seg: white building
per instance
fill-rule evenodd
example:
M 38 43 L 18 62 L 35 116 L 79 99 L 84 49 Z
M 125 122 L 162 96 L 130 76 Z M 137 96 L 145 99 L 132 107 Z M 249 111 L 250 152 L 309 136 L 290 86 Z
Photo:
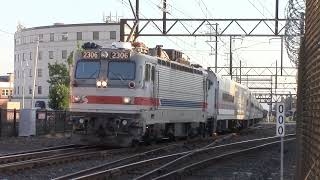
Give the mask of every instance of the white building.
M 29 28 L 19 28 L 15 34 L 14 39 L 15 48 L 14 51 L 14 86 L 13 101 L 19 101 L 22 105 L 23 93 L 24 90 L 25 103 L 24 107 L 27 108 L 31 107 L 32 88 L 34 68 L 34 64 L 36 56 L 37 43 L 37 39 L 39 39 L 39 47 L 35 94 L 35 101 L 44 101 L 47 106 L 48 101 L 49 83 L 47 83 L 49 76 L 48 67 L 48 63 L 65 62 L 70 53 L 76 49 L 78 42 L 81 46 L 85 42 L 94 42 L 105 47 L 110 46 L 112 42 L 120 40 L 120 23 L 89 23 L 87 24 L 55 24 L 51 26 L 45 26 Z

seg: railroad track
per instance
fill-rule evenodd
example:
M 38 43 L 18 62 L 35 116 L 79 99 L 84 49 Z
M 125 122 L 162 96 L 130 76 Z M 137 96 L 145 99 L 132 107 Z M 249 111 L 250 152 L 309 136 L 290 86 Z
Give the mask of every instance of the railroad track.
M 0 156 L 0 172 L 12 173 L 18 170 L 26 169 L 31 168 L 58 163 L 68 162 L 80 159 L 83 159 L 99 155 L 101 155 L 96 152 L 102 152 L 101 148 L 94 146 L 77 146 L 71 145 L 73 146 L 63 146 L 41 149 L 37 150 L 11 154 Z
M 4 164 L 7 163 L 20 161 L 27 160 L 35 158 L 44 157 L 55 154 L 61 153 L 65 151 L 68 151 L 76 149 L 86 148 L 86 146 L 76 145 L 72 145 L 56 146 L 54 147 L 39 149 L 29 151 L 25 151 L 16 153 L 5 154 L 0 156 L 0 164 Z
M 120 154 L 135 154 L 137 155 L 130 158 L 127 158 L 127 162 L 130 162 L 130 159 L 134 159 L 138 157 L 141 157 L 143 153 L 136 153 L 138 152 L 145 151 L 151 148 L 150 146 L 148 147 L 125 148 L 117 149 L 104 149 L 100 147 L 94 146 L 68 145 L 64 146 L 60 146 L 29 151 L 17 153 L 8 154 L 0 156 L 0 173 L 13 174 L 13 173 L 21 170 L 37 168 L 50 165 L 61 164 L 79 160 L 98 158 L 103 159 L 112 156 Z M 165 150 L 161 144 L 162 148 L 158 148 L 154 150 L 150 150 L 146 155 L 147 155 L 153 152 L 160 152 Z M 169 142 L 168 148 L 170 147 L 174 148 L 176 146 L 184 144 L 180 142 L 175 144 Z M 199 142 L 196 140 L 191 140 L 190 142 Z M 124 159 L 121 162 L 123 163 Z
M 92 169 L 87 171 L 83 171 L 76 176 L 60 178 L 55 179 L 93 179 L 134 179 L 138 180 L 145 179 L 165 179 L 180 176 L 184 173 L 207 165 L 219 159 L 237 155 L 251 151 L 274 145 L 279 142 L 279 137 L 272 137 L 262 138 L 250 140 L 215 146 L 210 145 L 210 144 L 204 147 L 182 152 L 152 157 L 151 157 L 148 151 L 143 155 L 149 156 L 148 159 L 126 163 L 125 161 L 119 160 L 115 162 L 111 162 L 108 166 L 102 167 L 99 169 Z M 285 141 L 289 141 L 294 139 L 295 134 L 286 135 Z
M 172 151 L 179 152 L 190 151 L 190 149 L 197 149 L 199 146 L 199 144 L 206 144 L 202 147 L 210 147 L 227 139 L 231 139 L 234 135 L 233 134 L 229 134 L 220 137 L 208 139 L 195 139 L 187 141 L 185 141 L 177 143 L 172 143 L 161 147 L 138 153 L 104 164 L 77 172 L 63 176 L 55 178 L 54 180 L 64 180 L 81 178 L 81 177 L 108 169 L 110 169 L 137 162 L 142 161 L 164 155 L 165 154 L 171 154 Z

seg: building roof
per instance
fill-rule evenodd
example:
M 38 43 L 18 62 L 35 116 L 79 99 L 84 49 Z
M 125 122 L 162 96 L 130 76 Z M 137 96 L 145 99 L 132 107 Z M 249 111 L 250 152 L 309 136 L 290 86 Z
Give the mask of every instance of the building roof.
M 60 23 L 56 23 L 53 25 L 46 26 L 42 26 L 27 28 L 21 29 L 21 32 L 26 31 L 36 30 L 41 29 L 54 28 L 63 27 L 67 27 L 84 26 L 97 26 L 114 25 L 120 25 L 120 23 L 89 23 L 73 24 L 66 24 Z M 18 33 L 18 32 L 19 31 L 15 32 Z

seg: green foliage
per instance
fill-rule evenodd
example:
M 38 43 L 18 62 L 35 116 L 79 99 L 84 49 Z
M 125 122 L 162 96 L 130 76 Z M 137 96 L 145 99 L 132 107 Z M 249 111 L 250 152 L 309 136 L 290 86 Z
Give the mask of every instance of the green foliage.
M 49 107 L 55 110 L 66 110 L 69 106 L 69 96 L 70 92 L 69 88 L 70 82 L 69 71 L 65 63 L 59 63 L 55 62 L 54 64 L 48 64 L 49 74 L 49 80 L 46 82 L 50 83 L 49 92 Z
M 67 85 L 65 86 L 69 87 L 70 77 L 69 78 L 69 73 L 68 69 L 66 65 L 62 63 L 58 63 L 56 62 L 53 64 L 48 63 L 49 75 L 49 80 L 46 82 L 50 83 L 50 86 L 60 84 Z
M 59 84 L 55 85 L 50 85 L 49 94 L 49 107 L 55 110 L 66 110 L 69 106 L 69 89 L 66 85 L 62 84 Z
M 85 50 L 83 49 L 81 44 L 80 41 L 77 41 L 77 51 L 82 52 Z
M 67 64 L 68 62 L 69 67 L 73 65 L 73 50 L 69 55 L 67 59 Z

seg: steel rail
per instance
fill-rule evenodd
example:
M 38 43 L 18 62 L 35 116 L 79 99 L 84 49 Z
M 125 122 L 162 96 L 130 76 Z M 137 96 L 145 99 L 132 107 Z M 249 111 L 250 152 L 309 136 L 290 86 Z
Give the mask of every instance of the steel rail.
M 154 164 L 161 164 L 160 168 L 158 168 L 140 176 L 135 179 L 151 179 L 153 175 L 158 172 L 163 170 L 163 168 L 169 166 L 167 165 L 172 165 L 177 162 L 177 158 L 181 158 L 178 160 L 185 159 L 182 157 L 186 157 L 195 154 L 203 153 L 211 151 L 215 149 L 217 149 L 225 147 L 231 147 L 235 145 L 247 145 L 244 143 L 249 143 L 259 141 L 275 139 L 279 137 L 272 136 L 272 137 L 263 138 L 238 142 L 227 144 L 211 147 L 207 147 L 194 150 L 187 151 L 161 156 L 140 161 L 108 169 L 90 174 L 87 174 L 73 179 L 92 179 L 105 178 L 110 179 L 115 178 L 120 175 L 125 174 L 129 171 L 133 169 L 138 169 L 144 167 L 154 166 Z M 287 137 L 296 135 L 294 134 L 289 134 L 291 135 L 287 135 Z M 175 162 L 173 163 L 170 162 Z
M 94 167 L 77 172 L 52 179 L 55 180 L 64 180 L 73 179 L 100 171 L 107 169 L 113 168 L 119 166 L 121 166 L 121 164 L 128 164 L 133 162 L 138 161 L 144 158 L 146 158 L 150 155 L 152 155 L 158 152 L 161 153 L 161 151 L 164 151 L 170 147 L 184 145 L 180 143 L 176 143 L 174 144 L 170 144 L 166 146 L 150 150 L 145 152 L 139 153 L 126 157 L 110 162 Z M 213 145 L 224 140 L 232 137 L 232 133 L 231 135 L 224 136 L 215 140 L 211 143 L 210 144 L 205 146 L 206 147 L 212 146 Z
M 21 161 L 28 160 L 35 158 L 50 156 L 54 154 L 62 153 L 65 151 L 77 150 L 81 149 L 85 149 L 92 148 L 89 146 L 84 146 L 76 147 L 78 146 L 70 147 L 66 146 L 64 149 L 64 147 L 49 149 L 48 148 L 42 149 L 37 151 L 37 150 L 29 152 L 25 152 L 12 154 L 0 156 L 0 165 L 5 163 Z
M 272 145 L 274 145 L 280 142 L 280 140 L 276 140 L 278 141 L 263 144 L 263 145 L 254 146 L 249 148 L 236 151 L 227 153 L 220 155 L 207 159 L 191 164 L 176 170 L 172 171 L 168 173 L 152 179 L 157 180 L 166 180 L 172 178 L 180 177 L 199 169 L 199 167 L 203 167 L 206 165 L 212 164 L 212 160 L 213 161 L 220 159 L 225 158 L 229 156 L 237 155 L 243 153 L 249 152 L 250 151 L 255 150 Z M 284 140 L 285 142 L 294 140 L 297 138 L 292 138 Z
M 38 152 L 52 150 L 62 149 L 65 148 L 77 147 L 81 147 L 84 145 L 70 144 L 68 145 L 56 146 L 44 148 L 31 150 L 27 151 L 24 151 L 12 153 L 8 153 L 0 155 L 0 157 L 9 156 L 13 155 L 24 154 Z

